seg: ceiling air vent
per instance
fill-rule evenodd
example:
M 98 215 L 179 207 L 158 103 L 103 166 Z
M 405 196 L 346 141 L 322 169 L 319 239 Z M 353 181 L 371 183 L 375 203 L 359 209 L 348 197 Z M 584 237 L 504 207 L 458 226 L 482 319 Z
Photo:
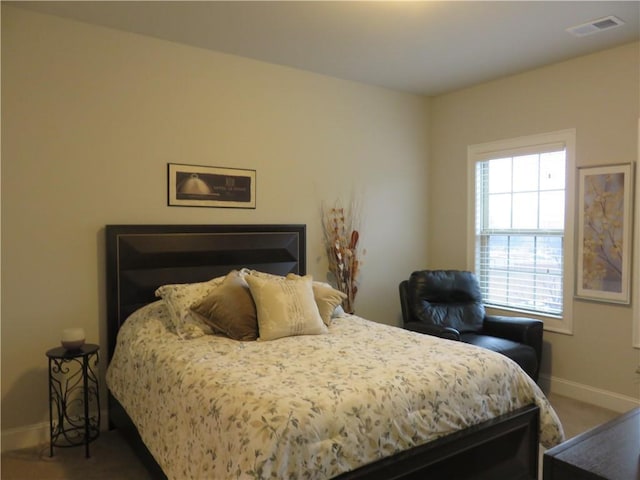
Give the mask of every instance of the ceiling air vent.
M 567 28 L 566 31 L 576 36 L 580 37 L 600 32 L 621 26 L 625 23 L 615 16 L 607 16 L 587 23 Z

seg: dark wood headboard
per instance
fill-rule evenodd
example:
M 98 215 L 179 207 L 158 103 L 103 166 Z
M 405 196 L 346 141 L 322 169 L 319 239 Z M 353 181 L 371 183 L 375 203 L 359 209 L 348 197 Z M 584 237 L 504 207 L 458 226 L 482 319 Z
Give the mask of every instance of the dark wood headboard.
M 160 286 L 166 284 L 199 282 L 227 274 L 231 270 L 245 267 L 279 275 L 290 273 L 306 275 L 306 225 L 110 225 L 106 226 L 108 356 L 109 361 L 114 352 L 118 330 L 131 313 L 142 306 L 157 300 L 153 292 Z

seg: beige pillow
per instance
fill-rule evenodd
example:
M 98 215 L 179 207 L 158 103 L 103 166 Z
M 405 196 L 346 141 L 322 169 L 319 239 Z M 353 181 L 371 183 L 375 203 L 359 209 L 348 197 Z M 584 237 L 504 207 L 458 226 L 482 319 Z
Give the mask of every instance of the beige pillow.
M 313 289 L 315 300 L 319 310 L 320 315 L 326 326 L 330 325 L 334 313 L 337 307 L 342 304 L 343 300 L 347 298 L 346 294 L 330 286 L 331 285 L 318 282 L 313 282 Z
M 202 282 L 185 284 L 170 284 L 159 287 L 155 292 L 156 297 L 162 298 L 166 305 L 169 311 L 173 328 L 176 333 L 183 339 L 196 338 L 213 332 L 210 326 L 192 314 L 189 308 L 193 303 L 198 301 L 205 297 L 209 292 L 221 284 L 225 277 L 217 277 L 206 282 Z
M 342 304 L 343 300 L 347 298 L 347 295 L 332 287 L 327 283 L 313 281 L 312 286 L 314 297 L 321 317 L 325 325 L 329 326 L 334 312 L 337 307 Z M 290 279 L 297 278 L 303 278 L 295 274 L 289 273 L 286 278 Z
M 255 304 L 247 283 L 239 272 L 234 270 L 227 275 L 221 285 L 213 290 L 204 298 L 191 306 L 192 312 L 216 331 L 236 340 L 250 341 L 258 338 L 258 327 Z
M 313 295 L 312 280 L 310 276 L 293 279 L 271 280 L 252 275 L 246 275 L 245 277 L 256 305 L 260 340 L 272 340 L 284 337 L 298 335 L 321 334 L 329 332 L 321 317 Z

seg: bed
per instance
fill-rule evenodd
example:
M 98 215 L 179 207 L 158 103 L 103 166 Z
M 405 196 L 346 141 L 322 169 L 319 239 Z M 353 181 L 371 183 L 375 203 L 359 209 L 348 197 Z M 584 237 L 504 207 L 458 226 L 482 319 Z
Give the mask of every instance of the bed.
M 163 284 L 215 289 L 234 271 L 250 275 L 253 294 L 273 285 L 268 275 L 290 276 L 294 286 L 307 293 L 311 280 L 306 275 L 306 229 L 304 225 L 110 225 L 106 227 L 109 421 L 111 427 L 121 429 L 156 477 L 173 479 L 276 478 L 340 479 L 445 478 L 504 479 L 537 478 L 539 442 L 548 448 L 563 440 L 562 426 L 542 392 L 513 362 L 497 354 L 380 324 L 335 310 L 317 334 L 280 336 L 272 340 L 240 341 L 212 332 L 192 335 L 175 329 L 167 299 L 156 298 L 156 292 Z M 259 316 L 262 301 L 255 298 Z

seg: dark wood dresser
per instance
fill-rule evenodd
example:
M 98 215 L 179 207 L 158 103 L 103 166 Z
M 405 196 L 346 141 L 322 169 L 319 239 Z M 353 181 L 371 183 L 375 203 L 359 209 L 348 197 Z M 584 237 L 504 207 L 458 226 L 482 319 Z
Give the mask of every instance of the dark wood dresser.
M 543 480 L 640 480 L 640 408 L 636 408 L 610 421 L 573 438 L 545 452 L 543 459 Z

